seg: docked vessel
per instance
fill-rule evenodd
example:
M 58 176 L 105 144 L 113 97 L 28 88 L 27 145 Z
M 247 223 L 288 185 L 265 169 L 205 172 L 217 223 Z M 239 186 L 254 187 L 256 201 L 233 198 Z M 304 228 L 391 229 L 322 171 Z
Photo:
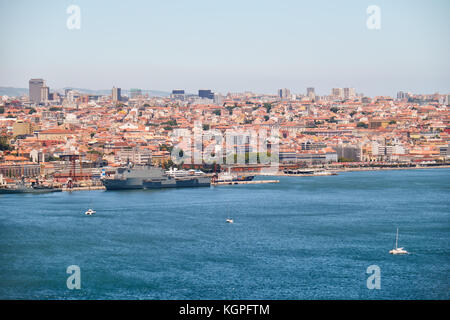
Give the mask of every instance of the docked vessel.
M 287 175 L 292 175 L 292 176 L 296 175 L 301 176 L 322 176 L 337 175 L 337 173 L 329 171 L 324 170 L 306 169 L 288 169 L 283 171 L 283 173 Z
M 182 187 L 210 187 L 211 179 L 204 173 L 200 171 L 190 170 L 173 170 L 165 171 L 161 168 L 149 165 L 131 165 L 118 168 L 113 175 L 104 177 L 101 181 L 107 190 L 143 189 L 177 188 Z
M 215 182 L 226 182 L 245 181 L 251 181 L 253 180 L 255 176 L 254 175 L 240 174 L 231 174 L 230 170 L 227 171 L 229 172 L 222 172 L 215 176 Z
M 47 186 L 43 185 L 38 182 L 34 183 L 27 183 L 23 180 L 12 184 L 7 184 L 3 182 L 3 179 L 1 179 L 0 184 L 0 194 L 26 193 L 41 193 L 58 192 L 63 191 L 59 188 L 55 188 L 51 186 Z

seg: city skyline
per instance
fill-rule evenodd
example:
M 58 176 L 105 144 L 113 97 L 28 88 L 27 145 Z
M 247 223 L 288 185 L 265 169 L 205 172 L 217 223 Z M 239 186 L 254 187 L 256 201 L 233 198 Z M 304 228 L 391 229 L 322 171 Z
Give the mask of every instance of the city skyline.
M 195 92 L 200 88 L 209 88 L 216 92 L 238 92 L 249 91 L 275 95 L 278 88 L 289 88 L 294 92 L 302 92 L 308 87 L 314 87 L 318 95 L 329 93 L 333 87 L 353 87 L 370 96 L 387 95 L 394 96 L 398 90 L 426 93 L 449 93 L 450 73 L 450 45 L 442 39 L 448 38 L 450 29 L 446 14 L 450 6 L 449 2 L 436 0 L 428 3 L 416 1 L 376 1 L 348 1 L 344 4 L 320 1 L 314 3 L 293 1 L 274 3 L 267 1 L 232 2 L 224 6 L 203 1 L 187 4 L 177 1 L 166 3 L 135 1 L 131 3 L 109 2 L 92 3 L 80 0 L 75 2 L 38 2 L 16 1 L 12 4 L 0 3 L 0 34 L 5 44 L 0 51 L 1 70 L 0 86 L 25 87 L 30 78 L 52 79 L 51 86 L 55 88 L 74 87 L 105 89 L 117 85 L 123 88 L 142 88 L 169 92 L 175 88 L 183 88 L 188 92 Z M 69 30 L 66 25 L 68 5 L 78 5 L 81 11 L 81 26 L 79 30 Z M 365 9 L 374 3 L 381 9 L 381 28 L 376 30 L 367 29 L 366 22 L 369 16 Z

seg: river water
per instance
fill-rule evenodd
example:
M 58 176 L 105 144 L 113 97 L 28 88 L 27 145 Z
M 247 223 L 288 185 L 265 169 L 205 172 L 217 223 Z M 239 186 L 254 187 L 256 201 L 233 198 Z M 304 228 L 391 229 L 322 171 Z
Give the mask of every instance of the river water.
M 143 191 L 85 191 L 68 193 L 0 195 L 0 299 L 450 299 L 450 169 L 429 169 L 342 173 L 337 176 L 309 177 L 265 177 L 261 179 L 280 179 L 280 184 L 220 186 L 216 187 Z M 73 264 L 80 267 L 81 289 L 69 290 L 65 282 L 69 276 L 65 270 Z M 366 269 L 372 265 L 378 266 L 380 271 L 380 289 L 368 289 Z M 394 256 L 388 253 L 393 246 L 397 226 L 400 230 L 399 244 L 409 251 L 410 255 Z M 83 213 L 92 206 L 98 213 L 94 216 L 87 216 Z M 234 224 L 225 223 L 228 217 L 234 218 Z

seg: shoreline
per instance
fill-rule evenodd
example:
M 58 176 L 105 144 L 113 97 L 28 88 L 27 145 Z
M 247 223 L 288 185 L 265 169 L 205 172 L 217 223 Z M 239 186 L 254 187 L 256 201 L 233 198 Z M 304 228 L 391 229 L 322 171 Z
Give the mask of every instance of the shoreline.
M 393 170 L 412 170 L 425 169 L 450 168 L 450 165 L 444 165 L 440 166 L 436 166 L 406 167 L 367 167 L 369 168 L 364 167 L 350 168 L 329 169 L 329 171 L 338 172 L 342 172 L 363 171 L 372 171 Z
M 340 173 L 348 172 L 371 171 L 379 171 L 402 170 L 409 170 L 432 169 L 446 169 L 450 168 L 450 165 L 441 165 L 439 166 L 427 166 L 405 167 L 365 167 L 343 168 L 303 168 L 300 170 L 312 170 L 325 171 L 330 173 L 328 174 L 287 174 L 283 172 L 279 172 L 271 174 L 267 173 L 268 174 L 262 174 L 258 173 L 257 176 L 280 176 L 303 177 L 309 177 L 314 176 L 312 177 L 328 176 L 337 175 Z

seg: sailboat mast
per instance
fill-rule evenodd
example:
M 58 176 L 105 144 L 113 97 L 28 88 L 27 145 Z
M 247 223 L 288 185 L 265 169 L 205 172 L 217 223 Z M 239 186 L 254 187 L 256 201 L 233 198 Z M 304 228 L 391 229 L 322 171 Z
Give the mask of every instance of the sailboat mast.
M 397 250 L 398 246 L 398 227 L 397 229 L 396 240 L 396 245 L 395 247 Z

